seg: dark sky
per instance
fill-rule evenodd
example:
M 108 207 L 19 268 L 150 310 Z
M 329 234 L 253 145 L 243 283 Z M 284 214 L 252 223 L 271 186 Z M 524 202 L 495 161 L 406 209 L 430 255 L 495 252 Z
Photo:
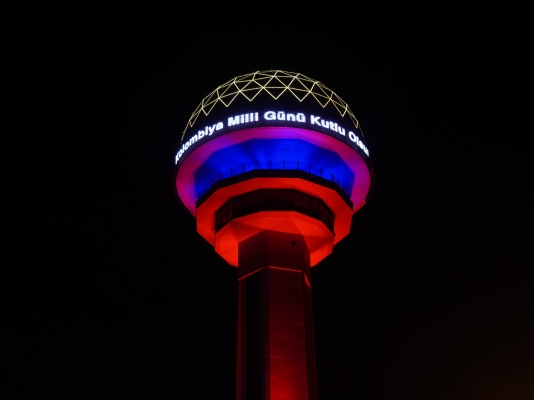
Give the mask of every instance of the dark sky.
M 45 397 L 68 398 L 234 399 L 237 275 L 195 231 L 195 222 L 174 197 L 172 186 L 173 158 L 187 120 L 202 98 L 217 86 L 238 75 L 269 68 L 299 72 L 322 82 L 348 102 L 362 126 L 375 168 L 376 187 L 367 205 L 353 219 L 352 232 L 312 271 L 319 394 L 321 399 L 503 399 L 524 400 L 534 398 L 534 329 L 532 172 L 529 168 L 531 125 L 524 117 L 533 107 L 527 77 L 532 68 L 522 43 L 526 31 L 519 22 L 497 23 L 499 15 L 461 14 L 386 23 L 375 13 L 373 24 L 363 14 L 354 19 L 339 10 L 326 13 L 297 10 L 251 16 L 252 11 L 176 13 L 174 22 L 143 16 L 124 23 L 87 23 L 71 37 L 61 29 L 42 42 L 42 80 L 37 98 L 47 103 L 42 125 L 51 139 L 35 188 L 43 199 L 37 209 L 43 223 L 33 230 L 31 260 L 38 260 L 26 278 L 24 301 L 14 309 L 13 340 L 7 356 L 14 376 L 7 390 L 14 398 Z

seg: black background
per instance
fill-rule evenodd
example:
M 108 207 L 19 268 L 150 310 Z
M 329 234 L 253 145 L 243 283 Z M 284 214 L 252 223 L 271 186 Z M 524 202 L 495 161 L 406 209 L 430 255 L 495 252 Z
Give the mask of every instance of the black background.
M 55 15 L 30 37 L 25 68 L 37 128 L 24 135 L 35 145 L 37 156 L 28 160 L 24 181 L 30 183 L 29 217 L 16 222 L 27 233 L 16 237 L 25 244 L 18 258 L 25 272 L 20 289 L 6 302 L 12 322 L 7 324 L 8 395 L 13 398 L 125 398 L 232 399 L 235 392 L 236 274 L 195 231 L 195 222 L 174 197 L 172 183 L 174 158 L 185 123 L 202 98 L 219 85 L 240 74 L 271 68 L 298 72 L 319 80 L 346 100 L 360 121 L 374 164 L 377 184 L 367 205 L 355 215 L 351 234 L 312 272 L 319 391 L 320 399 L 530 399 L 534 398 L 532 172 L 529 168 L 531 125 L 525 116 L 531 110 L 527 31 L 521 10 L 420 10 L 360 11 L 284 8 L 264 4 L 245 9 L 205 9 L 69 11 L 67 20 Z

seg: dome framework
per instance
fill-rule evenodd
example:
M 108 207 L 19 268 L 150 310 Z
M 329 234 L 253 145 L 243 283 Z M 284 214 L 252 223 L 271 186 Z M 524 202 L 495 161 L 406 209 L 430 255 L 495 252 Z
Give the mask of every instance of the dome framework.
M 332 105 L 342 117 L 348 116 L 354 124 L 355 128 L 361 129 L 358 121 L 346 102 L 341 99 L 337 94 L 318 81 L 299 73 L 277 70 L 265 70 L 242 75 L 236 77 L 219 86 L 202 100 L 191 116 L 182 135 L 183 140 L 187 130 L 192 128 L 199 116 L 208 116 L 213 109 L 219 104 L 228 107 L 237 99 L 242 98 L 251 102 L 262 93 L 266 93 L 274 100 L 278 100 L 284 95 L 291 95 L 300 102 L 313 97 L 322 108 Z

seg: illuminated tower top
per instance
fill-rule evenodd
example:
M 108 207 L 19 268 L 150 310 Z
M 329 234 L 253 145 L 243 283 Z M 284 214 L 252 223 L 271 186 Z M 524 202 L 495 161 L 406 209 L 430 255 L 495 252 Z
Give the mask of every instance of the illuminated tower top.
M 221 85 L 203 99 L 191 116 L 182 134 L 180 146 L 175 156 L 175 191 L 178 198 L 190 213 L 197 218 L 198 231 L 231 265 L 237 265 L 237 249 L 232 256 L 217 245 L 217 233 L 221 227 L 216 222 L 216 210 L 223 206 L 222 200 L 252 191 L 252 181 L 256 190 L 268 188 L 291 188 L 311 195 L 321 200 L 332 215 L 329 228 L 336 243 L 349 233 L 352 215 L 364 205 L 370 193 L 374 179 L 368 150 L 359 123 L 347 103 L 323 84 L 302 74 L 276 70 L 270 70 L 241 75 Z M 198 212 L 205 203 L 210 203 L 210 217 Z M 320 256 L 312 251 L 312 266 L 325 257 L 326 252 Z M 244 185 L 235 185 L 240 179 Z M 313 183 L 318 188 L 310 188 Z

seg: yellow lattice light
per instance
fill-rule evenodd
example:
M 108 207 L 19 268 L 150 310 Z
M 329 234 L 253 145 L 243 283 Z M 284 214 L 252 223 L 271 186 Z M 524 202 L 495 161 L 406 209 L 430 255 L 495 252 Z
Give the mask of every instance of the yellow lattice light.
M 203 99 L 190 118 L 182 136 L 183 141 L 186 130 L 193 126 L 198 117 L 202 112 L 206 117 L 219 102 L 228 107 L 239 96 L 245 97 L 248 101 L 252 101 L 263 91 L 267 93 L 276 101 L 283 93 L 288 92 L 301 102 L 310 95 L 324 108 L 329 104 L 333 105 L 343 118 L 347 113 L 355 125 L 359 129 L 359 123 L 347 104 L 336 94 L 321 83 L 301 74 L 278 70 L 269 70 L 267 71 L 259 71 L 239 76 L 221 85 L 211 93 Z

